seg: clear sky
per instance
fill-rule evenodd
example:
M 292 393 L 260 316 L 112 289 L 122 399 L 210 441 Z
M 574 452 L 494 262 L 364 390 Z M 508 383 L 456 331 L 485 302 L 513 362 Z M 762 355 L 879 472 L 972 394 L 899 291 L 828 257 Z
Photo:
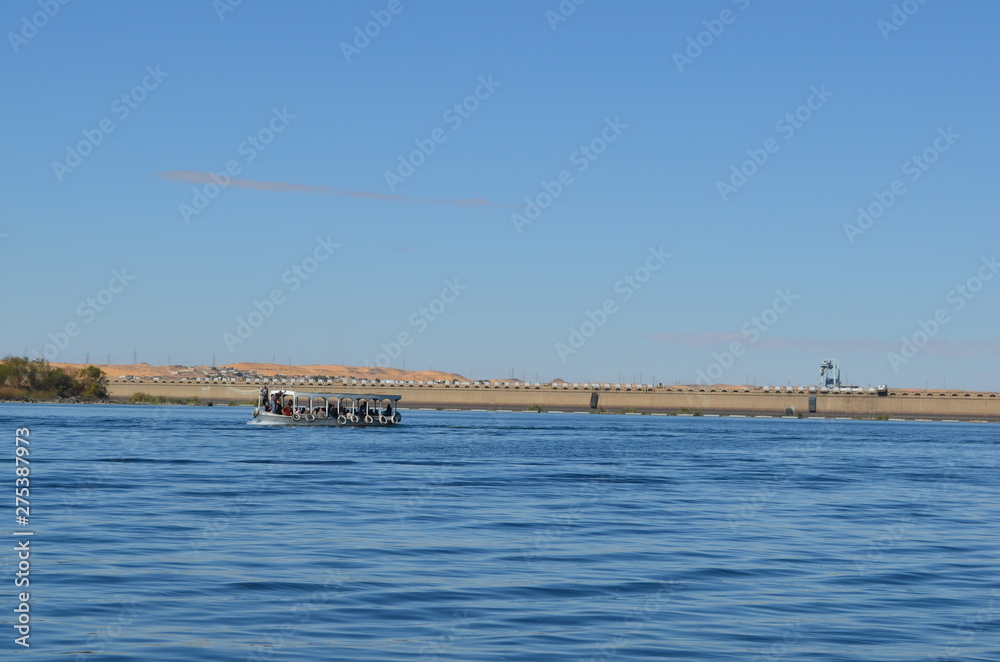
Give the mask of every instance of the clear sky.
M 1000 389 L 997 167 L 1000 127 L 997 121 L 1000 4 L 989 2 L 600 1 L 467 2 L 457 1 L 272 2 L 244 0 L 98 3 L 18 0 L 0 4 L 4 95 L 0 258 L 7 276 L 0 353 L 94 362 L 200 363 L 274 360 L 447 370 L 475 378 L 514 376 L 542 380 L 815 384 L 821 359 L 838 358 L 850 383 Z

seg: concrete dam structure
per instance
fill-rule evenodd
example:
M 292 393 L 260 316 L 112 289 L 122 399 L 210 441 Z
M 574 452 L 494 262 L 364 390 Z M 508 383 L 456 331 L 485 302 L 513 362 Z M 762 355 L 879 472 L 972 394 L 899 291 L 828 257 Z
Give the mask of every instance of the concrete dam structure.
M 955 391 L 889 390 L 884 396 L 866 392 L 812 392 L 805 390 L 786 390 L 695 387 L 639 387 L 629 390 L 586 388 L 567 385 L 504 385 L 476 386 L 436 384 L 430 385 L 270 385 L 272 392 L 283 389 L 318 393 L 401 394 L 401 408 L 516 410 L 585 411 L 597 413 L 634 413 L 756 416 L 795 416 L 826 418 L 964 420 L 1000 422 L 1000 396 L 996 393 Z M 219 404 L 256 402 L 259 385 L 250 383 L 175 383 L 148 381 L 115 381 L 108 385 L 112 400 L 125 403 L 136 393 L 176 400 L 196 399 L 201 402 Z

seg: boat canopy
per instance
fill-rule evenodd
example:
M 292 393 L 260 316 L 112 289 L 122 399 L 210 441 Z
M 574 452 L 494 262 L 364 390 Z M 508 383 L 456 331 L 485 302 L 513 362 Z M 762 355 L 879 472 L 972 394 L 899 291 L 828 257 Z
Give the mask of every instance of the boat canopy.
M 333 399 L 370 400 L 374 399 L 381 400 L 388 400 L 395 402 L 401 399 L 401 395 L 368 394 L 356 393 L 310 393 L 306 392 L 275 389 L 270 393 L 274 394 L 280 391 L 283 397 L 303 397 L 311 399 L 324 399 L 328 400 Z

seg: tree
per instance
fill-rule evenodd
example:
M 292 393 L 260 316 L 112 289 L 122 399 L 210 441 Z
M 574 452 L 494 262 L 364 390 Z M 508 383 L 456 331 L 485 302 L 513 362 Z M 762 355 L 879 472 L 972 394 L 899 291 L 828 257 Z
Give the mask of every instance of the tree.
M 43 358 L 32 360 L 20 357 L 8 356 L 0 360 L 0 386 L 10 387 L 17 390 L 16 397 L 34 396 L 67 398 L 76 396 L 104 400 L 108 399 L 107 378 L 100 369 L 92 365 L 78 371 L 75 377 L 62 368 L 53 367 Z
M 72 397 L 78 395 L 82 389 L 79 383 L 63 370 L 45 365 L 39 367 L 35 378 L 37 383 L 33 385 L 33 390 L 37 390 L 50 393 L 62 398 Z
M 16 388 L 28 388 L 29 384 L 30 362 L 25 358 L 7 355 L 2 361 L 2 367 L 0 367 L 0 382 L 4 385 Z
M 77 379 L 81 387 L 81 394 L 83 397 L 101 400 L 107 400 L 109 396 L 108 391 L 108 380 L 104 372 L 95 366 L 90 365 L 85 368 L 78 370 Z

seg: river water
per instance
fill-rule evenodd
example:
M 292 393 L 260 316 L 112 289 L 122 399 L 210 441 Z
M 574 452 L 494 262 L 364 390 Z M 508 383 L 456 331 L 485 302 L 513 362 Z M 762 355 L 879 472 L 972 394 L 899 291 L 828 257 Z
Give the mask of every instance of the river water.
M 385 429 L 277 429 L 250 425 L 246 407 L 166 407 L 3 404 L 0 419 L 13 438 L 15 428 L 30 428 L 30 523 L 17 526 L 11 496 L 0 566 L 6 649 L 27 660 L 206 660 L 731 660 L 892 661 L 925 659 L 1000 660 L 1000 428 L 996 424 L 466 412 L 403 411 L 403 424 Z M 17 645 L 11 616 L 22 591 L 30 591 L 30 649 Z M 30 539 L 30 588 L 15 588 L 16 542 Z M 4 482 L 14 490 L 14 439 L 10 439 Z

